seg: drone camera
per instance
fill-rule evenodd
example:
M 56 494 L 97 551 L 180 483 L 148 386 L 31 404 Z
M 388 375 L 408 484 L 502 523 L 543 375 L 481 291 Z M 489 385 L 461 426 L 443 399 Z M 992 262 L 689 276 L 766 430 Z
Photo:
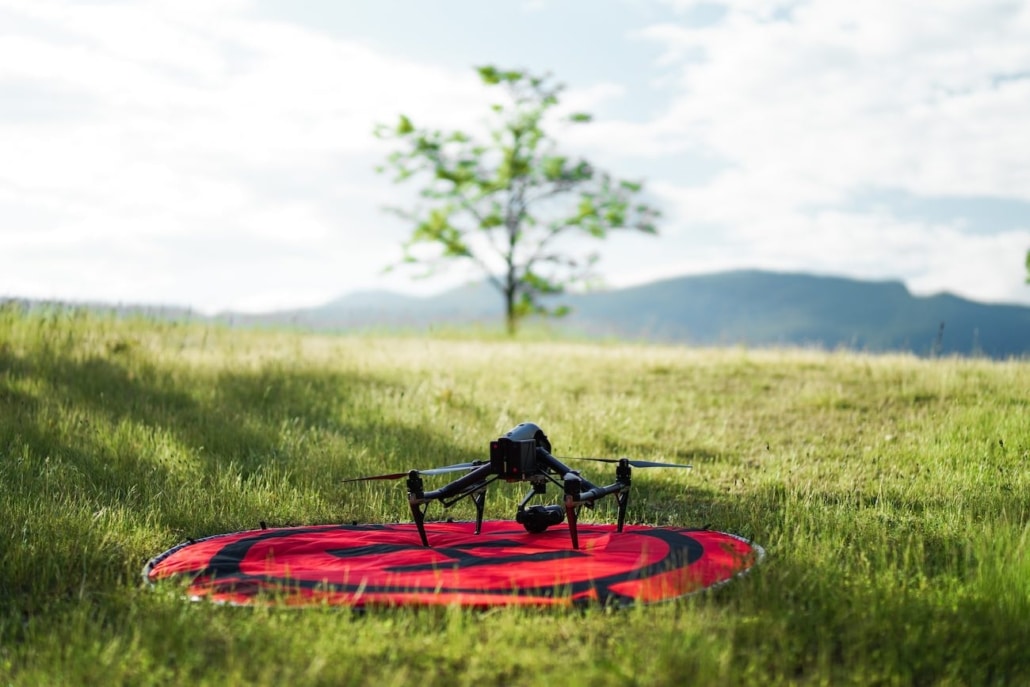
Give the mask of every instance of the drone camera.
M 535 505 L 525 510 L 521 510 L 516 513 L 516 522 L 522 525 L 528 533 L 542 533 L 550 526 L 559 524 L 564 520 L 565 514 L 564 508 L 559 505 Z
M 514 440 L 503 437 L 490 443 L 490 461 L 493 472 L 507 481 L 524 481 L 536 473 L 536 440 Z

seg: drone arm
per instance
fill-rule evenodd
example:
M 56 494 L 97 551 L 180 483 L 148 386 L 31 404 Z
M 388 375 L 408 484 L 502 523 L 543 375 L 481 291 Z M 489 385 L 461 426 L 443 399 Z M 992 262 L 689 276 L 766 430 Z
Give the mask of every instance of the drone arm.
M 562 478 L 571 473 L 578 476 L 578 472 L 565 465 L 547 451 L 538 447 L 536 453 L 538 464 L 542 464 L 548 467 Z M 597 489 L 595 485 L 579 475 L 579 480 L 582 485 L 589 489 Z
M 492 468 L 490 464 L 484 464 L 459 478 L 437 489 L 417 495 L 417 501 L 422 502 L 447 499 L 457 496 L 461 497 L 471 493 L 492 474 Z
M 581 491 L 576 499 L 577 505 L 581 503 L 591 503 L 605 496 L 618 493 L 627 489 L 629 485 L 619 482 L 609 485 L 601 487 L 595 486 L 585 491 Z
M 572 494 L 577 505 L 581 503 L 591 503 L 599 499 L 612 494 L 616 494 L 620 507 L 620 515 L 624 515 L 624 501 L 628 499 L 628 492 L 632 482 L 632 470 L 627 460 L 620 460 L 616 472 L 616 481 L 610 485 L 598 486 L 592 484 L 573 473 L 573 478 L 566 480 L 566 494 Z

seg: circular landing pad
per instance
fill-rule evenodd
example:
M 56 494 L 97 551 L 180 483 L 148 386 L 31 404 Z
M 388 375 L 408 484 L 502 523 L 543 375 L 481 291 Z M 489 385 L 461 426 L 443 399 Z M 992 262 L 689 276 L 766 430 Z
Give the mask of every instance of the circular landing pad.
M 186 583 L 189 598 L 236 604 L 266 603 L 351 605 L 458 605 L 471 606 L 657 602 L 681 597 L 724 583 L 752 568 L 764 555 L 762 548 L 737 536 L 714 531 L 665 527 L 628 526 L 619 534 L 614 525 L 578 525 L 580 549 L 573 549 L 566 525 L 531 535 L 513 521 L 487 521 L 477 536 L 471 522 L 427 523 L 426 529 L 431 548 L 422 547 L 414 524 L 324 525 L 254 530 L 214 536 L 183 543 L 152 559 L 143 571 L 146 581 L 179 580 Z

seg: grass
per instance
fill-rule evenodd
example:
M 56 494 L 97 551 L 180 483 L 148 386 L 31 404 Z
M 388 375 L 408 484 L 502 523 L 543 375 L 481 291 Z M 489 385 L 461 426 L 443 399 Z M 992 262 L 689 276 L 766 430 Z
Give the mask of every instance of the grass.
M 821 684 L 1016 685 L 1030 681 L 1030 362 L 876 356 L 839 352 L 712 349 L 446 337 L 315 336 L 120 319 L 63 311 L 26 313 L 9 305 L 0 314 L 0 684 L 476 684 Z M 489 441 L 521 421 L 535 421 L 548 432 L 557 455 L 596 455 L 693 462 L 694 470 L 637 472 L 629 520 L 656 524 L 703 525 L 747 536 L 767 548 L 767 561 L 751 575 L 712 593 L 675 603 L 626 611 L 510 609 L 471 613 L 460 609 L 376 610 L 361 615 L 338 609 L 229 608 L 183 602 L 172 589 L 144 587 L 139 573 L 147 559 L 184 539 L 256 526 L 351 521 L 407 521 L 403 483 L 340 484 L 348 477 L 483 458 Z M 505 485 L 491 492 L 487 517 L 510 517 L 521 493 Z M 610 521 L 613 503 L 585 518 Z M 469 518 L 472 506 L 461 503 L 450 515 Z

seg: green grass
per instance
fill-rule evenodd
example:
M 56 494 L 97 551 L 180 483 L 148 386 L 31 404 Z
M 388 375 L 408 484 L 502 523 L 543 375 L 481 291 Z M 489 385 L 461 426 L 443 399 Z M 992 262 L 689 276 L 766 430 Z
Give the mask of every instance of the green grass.
M 323 337 L 105 318 L 72 312 L 25 313 L 10 305 L 0 310 L 0 684 L 324 684 L 328 685 L 657 684 L 1028 684 L 1030 670 L 1030 362 L 916 358 L 807 351 L 715 350 L 492 338 Z M 537 421 L 551 437 L 556 455 L 596 455 L 693 462 L 694 471 L 636 472 L 630 521 L 716 528 L 750 537 L 767 548 L 766 562 L 751 575 L 710 594 L 659 606 L 629 609 L 375 610 L 361 615 L 339 609 L 234 608 L 184 602 L 172 589 L 146 587 L 139 576 L 146 559 L 187 538 L 271 524 L 408 520 L 402 481 L 341 485 L 349 477 L 484 458 L 488 442 L 522 421 Z M 521 492 L 504 484 L 490 494 L 487 517 L 511 517 Z M 434 506 L 430 516 L 470 517 L 468 503 L 448 513 Z M 605 504 L 585 518 L 611 521 L 614 504 Z

